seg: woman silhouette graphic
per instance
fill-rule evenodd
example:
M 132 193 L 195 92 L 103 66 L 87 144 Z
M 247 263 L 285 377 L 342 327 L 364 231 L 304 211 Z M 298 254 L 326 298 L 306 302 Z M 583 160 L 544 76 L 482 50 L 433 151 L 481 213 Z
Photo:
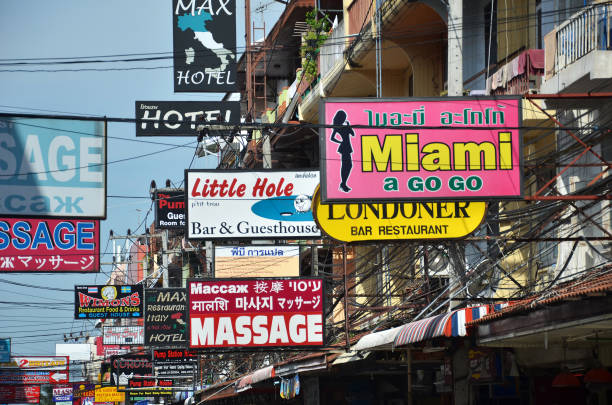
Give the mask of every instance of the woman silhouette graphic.
M 339 185 L 339 190 L 347 193 L 351 191 L 351 189 L 347 184 L 353 165 L 351 156 L 353 151 L 351 139 L 355 134 L 347 118 L 346 112 L 342 110 L 338 110 L 333 119 L 334 128 L 330 139 L 331 141 L 339 144 L 337 151 L 337 153 L 341 155 L 341 167 L 340 169 L 341 181 Z M 335 136 L 338 134 L 340 135 L 340 140 Z

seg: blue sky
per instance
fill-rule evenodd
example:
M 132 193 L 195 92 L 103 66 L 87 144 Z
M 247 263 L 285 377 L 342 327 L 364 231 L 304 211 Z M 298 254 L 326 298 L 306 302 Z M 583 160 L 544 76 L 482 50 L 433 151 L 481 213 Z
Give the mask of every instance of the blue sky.
M 222 95 L 202 93 L 173 93 L 172 60 L 168 58 L 154 61 L 82 64 L 74 65 L 39 65 L 1 66 L 8 59 L 48 58 L 144 54 L 170 56 L 172 51 L 171 0 L 73 0 L 51 1 L 25 0 L 2 0 L 0 7 L 0 80 L 0 112 L 83 115 L 134 118 L 134 102 L 150 100 L 162 101 L 219 100 Z M 51 274 L 0 274 L 0 279 L 46 287 L 42 289 L 18 286 L 0 281 L 0 301 L 50 303 L 43 308 L 0 304 L 0 337 L 12 337 L 13 353 L 24 355 L 54 355 L 58 334 L 91 329 L 84 321 L 73 321 L 73 292 L 52 290 L 47 288 L 72 290 L 75 284 L 93 284 L 106 282 L 107 276 L 101 273 L 97 275 Z M 194 152 L 195 138 L 136 138 L 134 123 L 109 123 L 107 156 L 109 163 L 107 174 L 108 196 L 147 196 L 151 179 L 162 187 L 168 178 L 178 187 L 183 178 L 183 170 L 189 166 Z M 129 227 L 133 233 L 151 206 L 148 199 L 107 198 L 107 220 L 102 223 L 102 250 L 107 244 L 109 231 L 124 235 Z M 253 11 L 263 5 L 267 27 L 271 28 L 283 6 L 277 3 L 259 0 L 252 5 Z M 240 53 L 244 45 L 244 1 L 237 0 L 237 44 Z M 216 159 L 195 159 L 192 168 L 215 168 Z M 263 22 L 261 13 L 251 15 L 259 27 Z M 47 70 L 36 72 L 11 72 L 7 70 Z M 82 70 L 62 72 L 47 71 L 58 69 Z M 154 219 L 152 212 L 148 217 L 147 225 Z M 103 261 L 111 261 L 110 254 L 103 257 Z M 104 266 L 102 271 L 109 272 L 110 266 Z

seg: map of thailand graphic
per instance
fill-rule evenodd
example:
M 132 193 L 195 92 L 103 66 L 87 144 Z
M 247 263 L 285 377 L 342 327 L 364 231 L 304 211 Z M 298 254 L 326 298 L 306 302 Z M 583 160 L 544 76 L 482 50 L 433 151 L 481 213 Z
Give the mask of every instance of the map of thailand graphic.
M 207 12 L 203 11 L 199 14 L 192 15 L 188 14 L 178 16 L 178 26 L 180 30 L 185 31 L 192 30 L 195 40 L 215 54 L 220 59 L 220 65 L 215 67 L 206 67 L 204 72 L 209 73 L 215 72 L 218 70 L 225 71 L 231 62 L 235 60 L 235 56 L 232 51 L 227 49 L 223 42 L 216 42 L 212 33 L 208 31 L 206 26 L 208 21 L 212 21 L 212 16 Z M 184 49 L 185 55 L 185 64 L 189 65 L 193 64 L 195 57 L 195 51 L 193 47 Z

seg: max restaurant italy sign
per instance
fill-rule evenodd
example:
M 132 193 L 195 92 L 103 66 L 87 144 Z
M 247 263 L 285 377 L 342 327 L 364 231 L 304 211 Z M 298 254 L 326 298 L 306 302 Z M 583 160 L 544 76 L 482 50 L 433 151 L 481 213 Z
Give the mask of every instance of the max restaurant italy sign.
M 323 202 L 371 201 L 462 200 L 481 200 L 505 198 L 521 199 L 522 189 L 519 128 L 521 124 L 520 103 L 518 98 L 450 98 L 405 101 L 401 99 L 385 99 L 381 100 L 329 99 L 322 105 L 321 117 L 327 127 L 322 129 L 320 138 Z
M 145 344 L 153 346 L 182 345 L 186 345 L 187 339 L 187 335 L 186 331 L 187 325 L 186 315 L 187 307 L 187 296 L 186 289 L 182 288 L 165 288 L 163 289 L 146 289 L 145 320 L 144 326 Z

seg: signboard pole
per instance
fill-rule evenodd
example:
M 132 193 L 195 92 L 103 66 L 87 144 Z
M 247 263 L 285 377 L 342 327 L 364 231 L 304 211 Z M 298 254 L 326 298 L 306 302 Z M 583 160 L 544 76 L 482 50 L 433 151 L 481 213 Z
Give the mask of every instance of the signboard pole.
M 344 302 L 345 324 L 345 336 L 346 352 L 350 351 L 349 330 L 349 321 L 348 316 L 349 318 L 348 303 L 348 286 L 347 281 L 348 283 L 347 268 L 347 246 L 345 242 L 342 247 L 343 251 L 343 264 L 344 286 Z

